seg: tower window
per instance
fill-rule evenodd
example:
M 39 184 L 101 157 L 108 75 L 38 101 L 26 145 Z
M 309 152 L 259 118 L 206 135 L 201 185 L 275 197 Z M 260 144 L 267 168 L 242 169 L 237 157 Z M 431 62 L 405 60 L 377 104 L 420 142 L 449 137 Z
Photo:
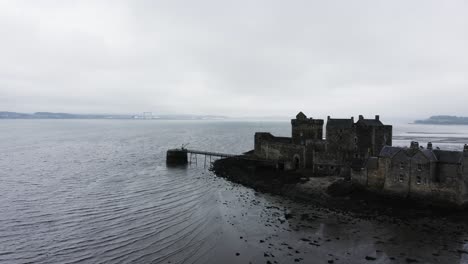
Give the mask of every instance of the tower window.
M 422 171 L 422 164 L 418 164 L 417 167 L 418 165 L 417 169 L 418 167 L 418 171 Z
M 403 182 L 404 180 L 404 176 L 405 175 L 401 174 L 399 176 L 399 182 Z
M 405 163 L 404 162 L 400 162 L 400 169 L 404 169 L 405 167 Z
M 416 181 L 416 182 L 418 185 L 422 183 L 422 181 L 421 176 L 417 176 Z

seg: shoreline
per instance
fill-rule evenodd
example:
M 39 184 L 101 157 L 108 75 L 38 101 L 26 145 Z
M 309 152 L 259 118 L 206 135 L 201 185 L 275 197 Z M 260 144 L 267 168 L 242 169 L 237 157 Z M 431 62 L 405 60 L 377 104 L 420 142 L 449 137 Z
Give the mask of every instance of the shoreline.
M 303 178 L 301 171 L 280 171 L 270 165 L 261 164 L 257 161 L 232 158 L 224 158 L 215 161 L 211 170 L 218 176 L 260 192 L 274 194 L 294 200 L 307 203 L 364 217 L 373 217 L 386 216 L 398 218 L 405 218 L 424 217 L 428 218 L 453 217 L 457 220 L 460 216 L 467 217 L 468 213 L 465 207 L 459 207 L 445 203 L 430 202 L 420 199 L 405 199 L 374 193 L 349 180 L 336 176 Z

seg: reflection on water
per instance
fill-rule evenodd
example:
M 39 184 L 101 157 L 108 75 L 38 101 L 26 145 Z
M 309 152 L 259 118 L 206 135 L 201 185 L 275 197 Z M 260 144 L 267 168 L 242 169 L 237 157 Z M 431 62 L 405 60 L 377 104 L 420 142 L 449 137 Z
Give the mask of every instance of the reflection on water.
M 167 168 L 165 164 L 165 150 L 190 142 L 190 148 L 232 153 L 241 153 L 252 148 L 254 131 L 270 131 L 277 135 L 289 136 L 290 128 L 289 122 L 205 122 L 106 120 L 2 120 L 0 124 L 1 148 L 0 159 L 0 263 L 220 263 L 264 263 L 268 261 L 309 263 L 316 260 L 325 263 L 331 259 L 336 263 L 364 263 L 368 257 L 372 263 L 403 262 L 414 259 L 431 263 L 463 263 L 468 261 L 462 248 L 467 248 L 466 219 L 415 219 L 411 220 L 360 218 L 349 214 L 290 201 L 280 197 L 262 194 L 216 177 L 201 166 Z M 468 136 L 468 127 L 461 126 L 395 125 L 394 129 L 395 145 L 406 145 L 412 140 L 431 141 L 443 148 L 460 149 Z M 286 219 L 285 212 L 292 214 L 292 218 Z

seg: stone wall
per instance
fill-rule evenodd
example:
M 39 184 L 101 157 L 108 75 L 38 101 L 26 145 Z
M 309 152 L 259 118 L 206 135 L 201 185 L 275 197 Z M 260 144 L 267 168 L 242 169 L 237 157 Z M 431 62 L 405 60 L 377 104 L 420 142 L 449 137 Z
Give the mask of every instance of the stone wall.
M 410 159 L 405 151 L 400 151 L 391 159 L 383 158 L 387 159 L 384 164 L 387 166 L 386 171 L 384 187 L 383 191 L 386 193 L 402 197 L 407 197 L 409 192 L 410 170 Z
M 410 163 L 409 184 L 410 184 L 409 189 L 410 196 L 430 196 L 432 192 L 435 177 L 435 173 L 436 163 L 428 159 L 421 151 L 417 151 L 410 159 Z
M 344 164 L 341 160 L 337 160 L 335 156 L 331 153 L 327 151 L 315 151 L 314 154 L 313 174 L 317 176 L 339 176 L 347 178 L 351 177 L 350 176 L 351 170 L 349 164 Z
M 367 177 L 367 184 L 369 189 L 376 191 L 380 191 L 384 188 L 386 172 L 387 162 L 389 162 L 385 159 L 379 159 L 376 157 L 370 157 L 368 163 L 372 162 L 376 164 L 369 164 L 370 168 L 368 168 Z
M 363 186 L 367 187 L 367 179 L 368 173 L 367 168 L 354 168 L 356 169 L 352 169 L 350 173 L 351 173 L 351 180 Z
M 468 145 L 466 145 L 465 144 L 464 149 L 462 164 L 462 169 L 461 167 L 462 175 L 462 183 L 463 181 L 461 188 L 461 200 L 464 202 L 468 203 Z
M 346 128 L 331 127 L 327 127 L 326 135 L 327 147 L 327 151 L 334 156 L 336 160 L 343 164 L 348 163 L 353 158 L 357 148 L 357 142 L 356 133 L 354 127 Z
M 306 166 L 305 159 L 305 146 L 292 144 L 292 143 L 288 141 L 288 138 L 279 137 L 275 137 L 268 133 L 255 133 L 255 148 L 254 152 L 255 156 L 259 158 L 264 159 L 275 161 L 284 165 L 286 169 L 292 169 L 303 168 Z
M 319 140 L 317 141 L 323 140 L 323 127 L 324 121 L 320 119 L 305 118 L 307 119 L 291 119 L 292 131 L 292 140 L 293 144 L 301 145 L 305 145 L 306 141 L 315 140 Z
M 437 179 L 432 183 L 431 198 L 438 200 L 445 200 L 460 203 L 463 196 L 461 188 L 464 183 L 461 172 L 461 164 L 439 163 L 436 168 L 436 172 L 438 177 L 434 177 Z

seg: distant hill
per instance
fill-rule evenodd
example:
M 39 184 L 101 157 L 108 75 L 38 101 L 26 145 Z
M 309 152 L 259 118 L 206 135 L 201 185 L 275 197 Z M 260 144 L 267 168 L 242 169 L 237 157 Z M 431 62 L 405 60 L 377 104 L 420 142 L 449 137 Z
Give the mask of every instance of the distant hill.
M 426 124 L 447 125 L 468 125 L 468 117 L 461 117 L 445 115 L 440 115 L 436 116 L 431 116 L 430 118 L 423 120 L 418 120 L 414 121 L 414 123 L 419 124 Z
M 133 117 L 130 115 L 109 115 L 87 114 L 76 114 L 62 113 L 42 112 L 38 112 L 30 114 L 26 113 L 9 112 L 3 111 L 5 112 L 0 112 L 0 119 L 129 119 Z
M 48 112 L 24 113 L 10 112 L 4 111 L 0 111 L 0 119 L 142 119 L 165 120 L 214 120 L 227 119 L 229 118 L 224 116 L 206 115 L 167 115 L 153 116 L 147 117 L 139 115 L 114 115 L 92 114 L 81 114 L 59 113 Z

